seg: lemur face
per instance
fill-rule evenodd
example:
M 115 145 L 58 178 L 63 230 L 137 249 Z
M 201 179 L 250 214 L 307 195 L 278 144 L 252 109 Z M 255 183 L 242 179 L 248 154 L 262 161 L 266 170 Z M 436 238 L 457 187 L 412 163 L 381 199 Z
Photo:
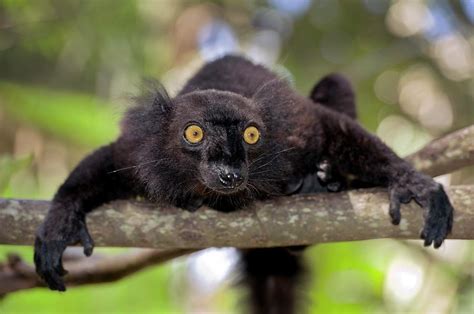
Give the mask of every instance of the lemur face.
M 194 168 L 199 181 L 212 192 L 222 194 L 233 194 L 251 188 L 252 180 L 257 175 L 264 170 L 262 165 L 254 165 L 261 153 L 262 146 L 265 141 L 265 127 L 258 113 L 249 100 L 234 94 L 222 92 L 208 92 L 204 93 L 199 92 L 190 94 L 175 103 L 175 114 L 170 128 L 181 148 L 181 153 L 186 156 L 188 167 Z

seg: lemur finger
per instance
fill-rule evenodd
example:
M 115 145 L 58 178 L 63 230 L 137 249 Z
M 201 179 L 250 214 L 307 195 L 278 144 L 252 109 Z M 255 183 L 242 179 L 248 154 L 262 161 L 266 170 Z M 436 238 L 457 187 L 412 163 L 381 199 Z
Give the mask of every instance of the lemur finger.
M 59 255 L 54 257 L 54 265 L 53 263 L 54 269 L 58 275 L 62 277 L 66 275 L 68 272 L 64 269 L 62 261 L 62 256 L 63 252 L 61 252 L 58 254 Z
M 442 244 L 444 240 L 451 231 L 452 230 L 453 216 L 454 210 L 442 186 L 439 186 L 438 189 L 429 194 L 429 209 L 422 235 L 425 240 L 425 246 L 429 246 L 433 243 L 434 248 L 439 248 Z
M 62 266 L 61 261 L 62 252 L 64 251 L 64 245 L 57 241 L 51 242 L 44 242 L 39 239 L 36 239 L 35 244 L 35 249 L 34 260 L 38 274 L 45 282 L 51 290 L 65 291 L 65 287 L 61 277 L 65 272 Z
M 80 230 L 80 241 L 84 248 L 84 255 L 86 255 L 88 257 L 92 255 L 94 247 L 94 242 L 87 229 L 87 226 L 84 224 Z
M 436 248 L 436 249 L 440 247 L 444 241 L 444 239 L 442 236 L 441 238 L 437 238 L 434 242 L 434 248 Z
M 37 272 L 40 277 L 44 277 L 44 274 L 53 268 L 52 263 L 54 256 L 52 250 L 55 248 L 50 248 L 47 244 L 41 241 L 40 239 L 36 239 L 35 244 L 34 262 L 35 262 Z
M 401 214 L 400 210 L 401 204 L 398 194 L 396 190 L 391 190 L 390 194 L 390 198 L 389 215 L 390 215 L 392 224 L 397 225 L 400 223 L 401 219 Z
M 444 214 L 446 225 L 446 235 L 450 233 L 451 233 L 453 224 L 454 214 L 454 209 L 443 187 L 440 184 L 439 189 L 436 193 L 436 197 L 435 198 L 439 207 L 439 212 L 445 213 Z
M 432 239 L 428 238 L 430 237 L 425 237 L 424 242 L 424 246 L 426 247 L 431 246 L 432 242 L 433 242 Z
M 61 276 L 55 272 L 53 271 L 46 271 L 43 278 L 46 283 L 51 290 L 61 291 L 62 292 L 66 291 L 66 288 L 63 280 Z

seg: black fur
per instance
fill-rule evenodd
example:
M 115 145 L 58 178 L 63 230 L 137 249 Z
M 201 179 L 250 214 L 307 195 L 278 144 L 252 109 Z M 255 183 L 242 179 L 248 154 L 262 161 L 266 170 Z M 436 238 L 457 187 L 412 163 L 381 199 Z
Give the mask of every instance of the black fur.
M 150 86 L 144 96 L 137 98 L 138 104 L 127 113 L 123 121 L 121 135 L 115 142 L 96 151 L 79 164 L 54 197 L 52 208 L 38 232 L 35 247 L 35 262 L 38 273 L 53 290 L 65 291 L 61 256 L 67 245 L 82 243 L 88 256 L 92 253 L 93 243 L 87 231 L 84 215 L 104 203 L 115 199 L 142 196 L 154 201 L 165 201 L 193 212 L 203 204 L 224 212 L 239 209 L 258 199 L 266 199 L 279 195 L 344 189 L 348 178 L 354 178 L 362 184 L 387 187 L 390 193 L 392 222 L 397 225 L 400 220 L 400 203 L 408 203 L 412 198 L 428 211 L 425 226 L 422 233 L 426 245 L 440 246 L 452 227 L 453 209 L 442 187 L 430 178 L 416 171 L 407 163 L 398 157 L 376 137 L 366 132 L 352 119 L 355 115 L 353 92 L 346 80 L 339 76 L 329 76 L 316 86 L 311 95 L 311 100 L 299 95 L 273 73 L 240 57 L 229 56 L 207 64 L 193 77 L 176 97 L 169 98 L 163 88 Z M 301 261 L 286 249 L 249 250 L 243 254 L 248 276 L 247 281 L 264 299 L 253 297 L 254 313 L 292 313 L 295 307 L 294 288 L 301 269 Z M 184 130 L 190 123 L 199 124 L 204 130 L 204 141 L 191 145 L 183 137 Z M 222 185 L 219 176 L 226 171 L 232 171 L 242 176 L 242 184 L 230 189 Z M 255 145 L 246 144 L 242 139 L 243 130 L 250 125 L 259 128 L 262 139 Z
M 294 313 L 297 308 L 301 308 L 304 302 L 302 285 L 304 282 L 305 271 L 300 250 L 294 250 L 291 248 L 266 248 L 262 249 L 242 250 L 243 271 L 245 275 L 243 283 L 248 286 L 250 295 L 249 299 L 251 308 L 249 312 L 256 314 L 264 313 L 269 314 L 290 313 Z

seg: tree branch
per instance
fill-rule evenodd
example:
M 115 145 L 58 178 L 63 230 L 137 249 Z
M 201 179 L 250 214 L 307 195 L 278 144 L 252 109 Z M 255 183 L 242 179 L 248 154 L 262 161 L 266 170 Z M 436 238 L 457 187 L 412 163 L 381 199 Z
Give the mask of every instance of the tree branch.
M 78 248 L 69 248 L 65 253 L 63 257 L 64 264 L 69 273 L 65 278 L 66 283 L 70 286 L 99 283 L 113 282 L 130 275 L 155 264 L 162 263 L 174 258 L 192 252 L 185 250 L 174 250 L 134 249 L 122 254 L 114 255 L 107 255 L 103 256 L 96 254 L 90 258 L 86 258 Z M 35 271 L 34 267 L 26 263 L 18 255 L 9 255 L 6 263 L 0 265 L 0 296 L 17 291 L 39 287 L 45 287 L 44 283 L 40 280 Z
M 399 227 L 391 225 L 388 216 L 388 201 L 386 193 L 379 188 L 333 194 L 301 195 L 257 203 L 250 208 L 230 213 L 221 213 L 204 207 L 193 214 L 180 209 L 137 202 L 115 202 L 90 215 L 88 225 L 98 246 L 153 247 L 161 250 L 137 250 L 117 256 L 95 256 L 89 259 L 65 257 L 65 265 L 69 272 L 65 282 L 71 285 L 80 285 L 115 281 L 145 268 L 191 252 L 195 250 L 210 247 L 233 246 L 242 248 L 303 245 L 326 242 L 349 241 L 382 238 L 417 239 L 422 225 L 422 214 L 418 206 L 412 203 L 403 207 L 403 218 Z M 0 200 L 0 243 L 31 245 L 36 226 L 47 212 L 49 202 L 33 201 Z M 457 186 L 449 189 L 450 198 L 456 210 L 452 239 L 474 239 L 474 186 Z M 0 265 L 0 295 L 20 290 L 43 286 L 32 268 L 16 257 L 12 257 L 4 266 Z
M 69 250 L 63 259 L 70 274 L 65 278 L 68 285 L 77 285 L 115 281 L 144 268 L 199 249 L 214 246 L 259 247 L 310 244 L 323 242 L 348 241 L 390 237 L 391 238 L 417 239 L 422 222 L 420 210 L 414 203 L 404 207 L 404 218 L 398 228 L 389 223 L 387 211 L 388 206 L 386 193 L 380 189 L 374 189 L 331 194 L 296 196 L 256 204 L 248 209 L 226 214 L 203 208 L 194 214 L 166 206 L 134 202 L 118 202 L 110 204 L 90 215 L 89 226 L 97 245 L 154 247 L 160 250 L 136 250 L 117 256 L 97 256 L 87 259 L 76 256 L 72 259 Z M 431 142 L 423 149 L 407 158 L 418 169 L 434 176 L 454 171 L 474 163 L 474 125 Z M 37 225 L 43 220 L 50 202 L 37 201 L 0 200 L 0 244 L 32 244 Z M 474 186 L 460 186 L 449 189 L 450 198 L 456 208 L 454 229 L 451 238 L 464 239 L 474 239 Z M 10 292 L 42 286 L 35 273 L 33 268 L 14 255 L 4 265 L 0 264 L 0 296 Z
M 348 241 L 383 238 L 418 239 L 422 223 L 422 214 L 420 209 L 414 202 L 404 207 L 404 217 L 400 227 L 392 226 L 388 217 L 388 197 L 383 189 L 366 189 L 330 194 L 298 195 L 261 202 L 257 202 L 249 208 L 229 213 L 224 213 L 203 207 L 193 214 L 171 206 L 127 201 L 114 202 L 88 215 L 88 226 L 98 246 L 121 247 L 141 247 L 163 249 L 197 249 L 228 246 L 239 247 L 265 247 L 303 245 L 324 242 Z M 35 229 L 48 209 L 49 203 L 41 201 L 0 200 L 0 244 L 32 245 Z M 474 186 L 458 186 L 449 189 L 449 196 L 456 210 L 455 223 L 452 238 L 459 239 L 474 239 Z
M 437 176 L 455 171 L 470 165 L 474 165 L 474 125 L 468 127 L 455 132 L 433 141 L 416 153 L 411 155 L 407 158 L 417 169 L 432 176 Z

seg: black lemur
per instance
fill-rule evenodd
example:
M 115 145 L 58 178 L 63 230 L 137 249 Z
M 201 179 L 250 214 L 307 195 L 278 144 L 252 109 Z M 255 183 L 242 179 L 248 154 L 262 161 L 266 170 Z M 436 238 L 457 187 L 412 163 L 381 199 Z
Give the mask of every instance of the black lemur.
M 395 225 L 401 221 L 400 204 L 414 200 L 428 211 L 421 234 L 426 246 L 439 247 L 452 229 L 453 209 L 443 187 L 427 176 L 416 171 L 377 138 L 364 130 L 355 120 L 354 94 L 346 80 L 336 75 L 326 77 L 313 89 L 310 99 L 299 95 L 286 82 L 264 67 L 237 56 L 227 56 L 204 65 L 187 83 L 175 98 L 169 98 L 163 88 L 153 89 L 138 99 L 137 104 L 126 113 L 121 126 L 121 133 L 116 141 L 99 149 L 84 159 L 70 175 L 54 197 L 50 210 L 38 232 L 35 244 L 35 262 L 37 271 L 51 289 L 64 291 L 62 257 L 66 246 L 79 243 L 83 245 L 85 255 L 91 255 L 94 245 L 86 226 L 85 215 L 102 204 L 117 199 L 124 199 L 142 196 L 152 201 L 166 202 L 184 209 L 193 211 L 204 205 L 220 211 L 229 211 L 240 209 L 253 201 L 288 194 L 321 191 L 318 176 L 330 190 L 349 177 L 370 186 L 388 187 L 391 220 Z M 253 313 L 291 313 L 295 312 L 294 289 L 302 267 L 298 256 L 292 249 L 276 248 L 249 250 L 243 252 L 247 283 L 251 289 Z

